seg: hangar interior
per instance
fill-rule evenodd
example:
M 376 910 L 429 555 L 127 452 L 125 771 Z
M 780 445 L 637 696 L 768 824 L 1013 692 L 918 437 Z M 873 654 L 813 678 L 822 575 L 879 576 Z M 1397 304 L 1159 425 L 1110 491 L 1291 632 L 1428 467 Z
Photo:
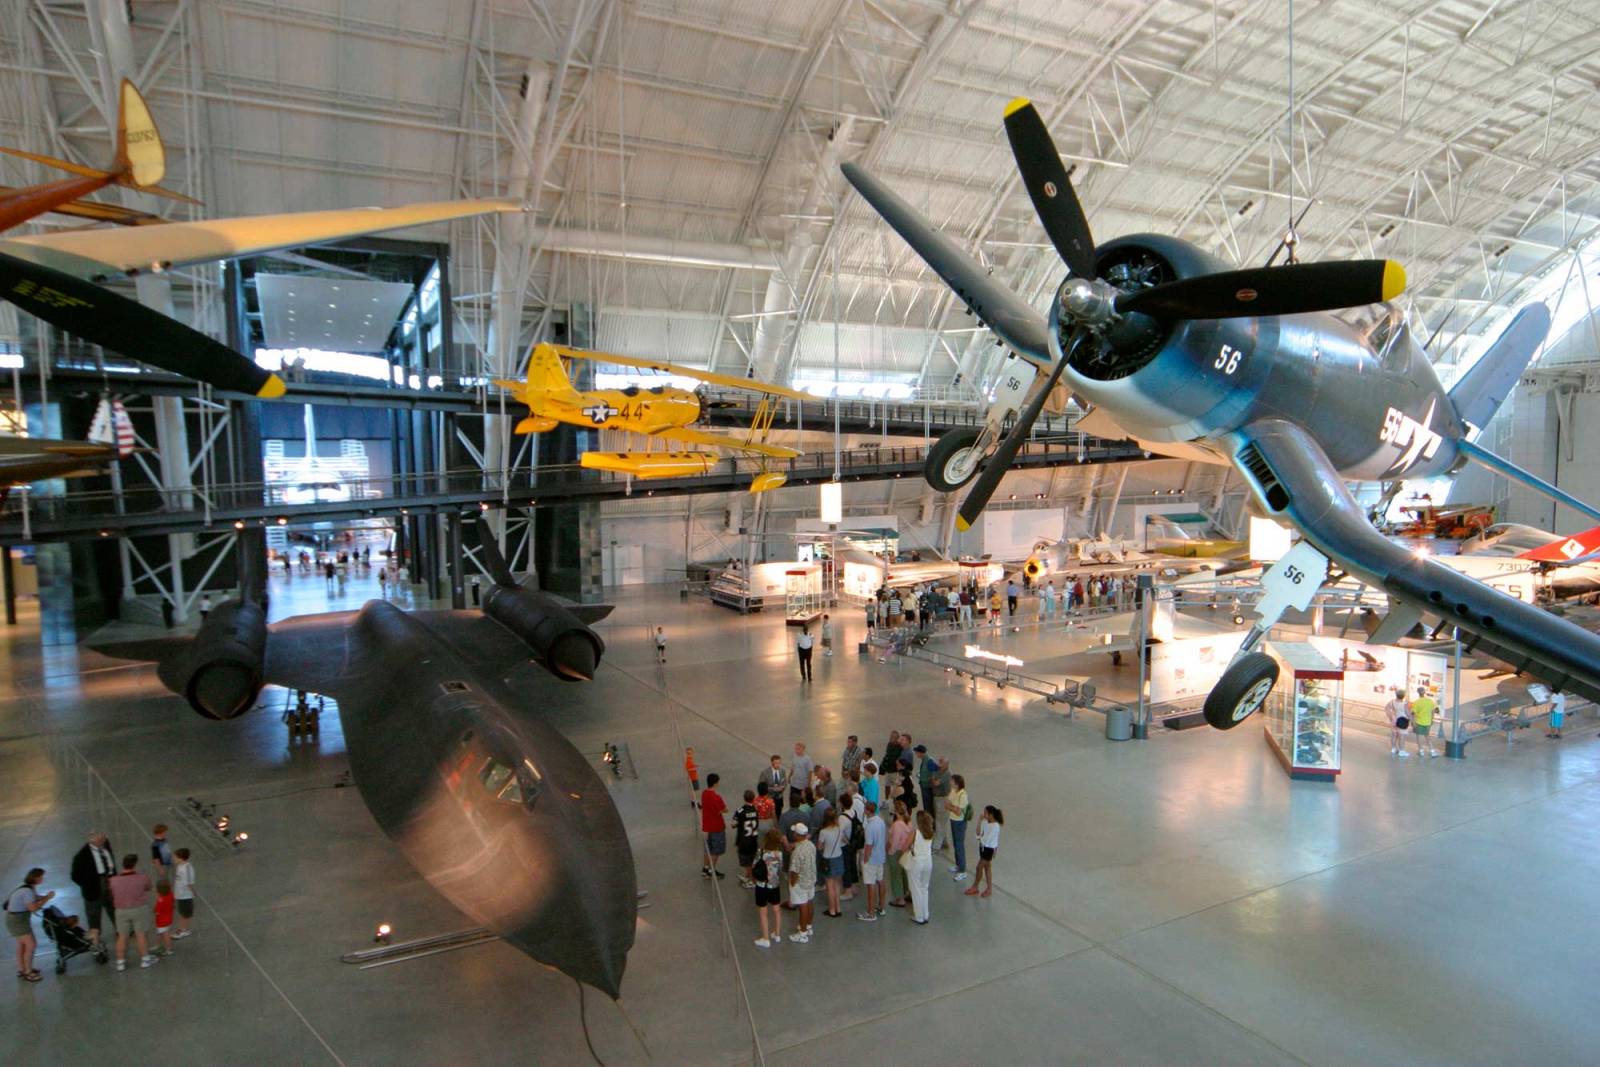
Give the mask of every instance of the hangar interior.
M 1457 511 L 1552 538 L 1582 537 L 1600 495 L 1599 9 L 1539 0 L 1120 0 L 821 0 L 803 5 L 715 0 L 0 0 L 0 146 L 98 169 L 118 131 L 118 83 L 135 83 L 161 132 L 170 198 L 121 187 L 98 195 L 146 225 L 483 199 L 500 206 L 408 229 L 258 245 L 201 262 L 138 261 L 84 280 L 194 328 L 282 378 L 287 395 L 264 400 L 154 368 L 136 331 L 114 350 L 0 303 L 0 434 L 77 441 L 122 418 L 134 447 L 86 476 L 16 481 L 0 510 L 4 591 L 0 846 L 14 883 L 36 866 L 70 912 L 86 904 L 67 869 L 91 829 L 137 846 L 163 821 L 199 866 L 197 934 L 147 973 L 113 973 L 39 935 L 40 980 L 0 989 L 17 1055 L 57 1064 L 101 1059 L 103 1035 L 171 1031 L 171 1051 L 141 1046 L 122 1058 L 210 1063 L 785 1063 L 870 1051 L 1020 1062 L 1588 1062 L 1599 1034 L 1583 997 L 1594 940 L 1570 912 L 1594 878 L 1595 704 L 1574 688 L 1564 741 L 1543 700 L 1440 615 L 1379 671 L 1366 644 L 1377 595 L 1331 591 L 1272 634 L 1335 657 L 1345 708 L 1338 780 L 1306 781 L 1259 730 L 1162 729 L 1162 711 L 1192 718 L 1246 630 L 1261 574 L 1235 585 L 1199 558 L 1251 539 L 1261 488 L 1240 468 L 1105 430 L 1080 398 L 1032 421 L 980 517 L 923 476 L 941 437 L 984 427 L 1026 347 L 911 247 L 840 168 L 870 171 L 1036 312 L 1056 304 L 1066 271 L 1002 123 L 1031 99 L 1099 242 L 1170 234 L 1231 269 L 1350 260 L 1402 262 L 1407 286 L 1391 303 L 1334 311 L 1352 337 L 1416 340 L 1447 390 L 1489 359 L 1523 307 L 1548 308 L 1549 333 L 1476 442 L 1571 496 L 1567 504 L 1482 464 L 1441 477 L 1345 479 L 1386 528 L 1427 525 L 1418 558 L 1456 552 L 1437 525 Z M 567 741 L 614 807 L 620 842 L 592 820 L 565 862 L 637 878 L 637 923 L 617 1001 L 462 907 L 375 808 L 339 698 L 268 677 L 251 713 L 219 724 L 162 671 L 99 650 L 197 636 L 220 606 L 260 593 L 267 621 L 334 612 L 477 613 L 504 589 L 489 540 L 527 587 L 614 611 L 590 622 L 606 656 L 580 685 L 556 681 L 549 648 L 487 688 Z M 702 876 L 686 746 L 735 807 L 768 758 L 806 740 L 819 763 L 908 727 L 1007 817 L 993 897 L 973 901 L 934 855 L 930 926 L 818 919 L 815 942 L 758 948 L 749 890 Z M 921 637 L 868 632 L 876 588 L 970 584 L 1023 588 L 1003 620 Z M 700 444 L 617 429 L 609 417 L 649 390 L 682 389 L 727 448 L 663 478 L 625 472 Z M 533 381 L 539 344 L 600 353 L 559 364 L 595 421 L 527 431 L 539 415 L 511 386 Z M 1382 711 L 1389 686 L 1437 695 L 1448 757 L 1398 759 Z M 81 218 L 42 213 L 0 234 L 7 264 L 93 235 Z M 1593 632 L 1592 591 L 1550 605 L 1547 588 L 1593 564 L 1583 546 L 1537 574 L 1540 608 Z M 1114 591 L 1058 626 L 1053 599 L 1086 576 L 1118 576 Z M 4 154 L 0 196 L 62 176 L 34 157 Z M 799 684 L 795 638 L 827 611 L 832 648 Z M 1168 650 L 1149 651 L 1164 584 L 1203 580 L 1165 597 Z M 475 929 L 478 935 L 389 956 L 390 945 Z M 1050 557 L 1051 608 L 1026 562 Z M 488 646 L 439 639 L 469 665 Z M 1109 740 L 1131 710 L 1133 742 Z

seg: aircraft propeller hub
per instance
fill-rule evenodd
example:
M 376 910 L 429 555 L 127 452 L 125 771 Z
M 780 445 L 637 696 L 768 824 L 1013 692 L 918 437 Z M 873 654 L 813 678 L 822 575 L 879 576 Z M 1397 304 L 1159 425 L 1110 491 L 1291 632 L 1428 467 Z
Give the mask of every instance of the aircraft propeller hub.
M 1118 316 L 1114 303 L 1120 291 L 1101 279 L 1089 279 L 1069 276 L 1060 288 L 1058 298 L 1063 316 L 1096 330 L 1104 328 L 1117 320 Z

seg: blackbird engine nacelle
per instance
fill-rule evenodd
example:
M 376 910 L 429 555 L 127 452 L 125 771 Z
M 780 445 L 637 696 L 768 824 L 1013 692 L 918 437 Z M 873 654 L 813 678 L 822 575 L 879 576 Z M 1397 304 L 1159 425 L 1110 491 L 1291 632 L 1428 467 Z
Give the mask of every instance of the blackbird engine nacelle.
M 560 679 L 568 681 L 591 681 L 604 651 L 603 640 L 566 605 L 548 594 L 518 587 L 497 584 L 487 591 L 482 606 L 483 612 L 528 644 L 540 664 Z
M 265 612 L 259 604 L 240 600 L 223 603 L 210 612 L 184 656 L 160 668 L 161 681 L 183 696 L 197 713 L 212 720 L 226 720 L 238 717 L 253 707 L 263 685 L 263 667 L 267 633 Z

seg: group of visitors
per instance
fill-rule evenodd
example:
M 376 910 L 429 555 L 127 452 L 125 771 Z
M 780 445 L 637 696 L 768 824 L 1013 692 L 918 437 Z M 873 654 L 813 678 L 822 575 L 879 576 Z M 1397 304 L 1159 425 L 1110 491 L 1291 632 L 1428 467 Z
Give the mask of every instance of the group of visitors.
M 1030 587 L 1036 598 L 1031 612 L 1037 619 L 1051 620 L 1087 610 L 1113 609 L 1123 606 L 1134 585 L 1118 575 L 1088 575 L 1065 581 L 1058 591 L 1053 578 L 1042 585 L 1029 585 L 1025 577 L 1022 586 L 1013 578 L 981 589 L 976 582 L 965 583 L 959 589 L 929 585 L 902 590 L 883 587 L 865 604 L 865 619 L 869 634 L 881 625 L 890 628 L 912 625 L 925 632 L 945 623 L 960 630 L 974 627 L 981 619 L 995 628 L 1023 613 L 1022 598 Z
M 36 912 L 59 931 L 85 930 L 90 945 L 102 948 L 104 924 L 109 923 L 116 937 L 112 956 L 117 971 L 126 970 L 126 951 L 130 940 L 137 949 L 141 968 L 147 968 L 173 951 L 174 942 L 190 936 L 195 900 L 195 873 L 188 848 L 171 849 L 166 824 L 156 824 L 152 830 L 149 873 L 141 869 L 138 853 L 128 853 L 118 860 L 106 833 L 94 830 L 70 862 L 70 878 L 78 887 L 84 907 L 84 917 L 66 914 L 52 904 L 56 891 L 39 892 L 47 870 L 33 867 L 19 886 L 7 895 L 5 906 L 7 932 L 16 940 L 17 977 L 35 983 L 42 977 L 32 962 L 38 943 L 32 921 Z
M 964 895 L 987 898 L 993 891 L 992 862 L 998 850 L 1004 817 L 992 804 L 975 813 L 963 775 L 952 773 L 947 759 L 934 757 L 908 733 L 892 730 L 880 756 L 850 734 L 835 769 L 819 764 L 808 752 L 806 742 L 796 741 L 790 759 L 774 753 L 752 788 L 743 790 L 743 803 L 731 813 L 741 888 L 753 891 L 761 935 L 754 943 L 765 950 L 783 941 L 783 909 L 797 913 L 791 943 L 809 943 L 819 897 L 825 918 L 843 918 L 845 902 L 863 900 L 855 918 L 870 923 L 887 917 L 889 907 L 908 909 L 913 924 L 930 923 L 930 884 L 935 854 L 948 849 L 953 859 L 949 872 L 958 884 L 973 878 Z M 720 775 L 711 772 L 698 799 L 703 836 L 702 876 L 708 880 L 726 878 L 719 865 L 727 850 L 728 804 L 719 791 Z M 973 822 L 980 851 L 974 877 L 967 869 L 967 829 Z M 699 781 L 690 750 L 685 763 L 693 786 Z
M 1385 706 L 1385 714 L 1390 728 L 1391 756 L 1403 759 L 1411 757 L 1404 747 L 1404 736 L 1409 732 L 1415 741 L 1416 756 L 1422 757 L 1425 750 L 1428 757 L 1437 757 L 1438 753 L 1434 747 L 1431 729 L 1438 704 L 1428 693 L 1427 688 L 1419 686 L 1416 690 L 1416 698 L 1408 702 L 1404 688 L 1397 687 L 1393 690 L 1394 696 Z

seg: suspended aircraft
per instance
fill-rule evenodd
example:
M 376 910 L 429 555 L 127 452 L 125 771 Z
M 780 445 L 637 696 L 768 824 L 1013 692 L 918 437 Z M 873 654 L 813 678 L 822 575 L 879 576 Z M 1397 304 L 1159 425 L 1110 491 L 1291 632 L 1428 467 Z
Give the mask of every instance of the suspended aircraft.
M 791 458 L 800 452 L 767 443 L 776 410 L 775 398 L 816 399 L 802 392 L 749 379 L 647 360 L 541 343 L 531 351 L 525 381 L 495 380 L 494 384 L 510 391 L 517 401 L 528 406 L 531 413 L 516 424 L 516 434 L 547 432 L 564 423 L 592 430 L 619 430 L 667 441 L 707 446 L 769 458 Z M 693 429 L 705 406 L 697 392 L 666 386 L 580 391 L 573 386 L 563 359 L 579 359 L 640 368 L 755 392 L 763 396 L 743 439 Z M 579 457 L 582 467 L 619 472 L 643 479 L 677 477 L 710 472 L 720 457 L 713 452 L 693 451 L 633 452 L 586 451 Z M 782 486 L 787 475 L 762 467 L 749 486 L 753 494 Z
M 429 883 L 461 911 L 524 953 L 617 998 L 637 917 L 636 872 L 625 829 L 605 785 L 587 758 L 537 714 L 542 681 L 522 670 L 532 660 L 563 681 L 592 680 L 605 646 L 589 626 L 609 613 L 611 607 L 575 605 L 518 585 L 493 539 L 480 522 L 481 557 L 494 583 L 477 611 L 402 611 L 385 600 L 370 601 L 362 609 L 266 622 L 259 564 L 242 564 L 244 593 L 210 612 L 195 635 L 93 645 L 96 651 L 117 658 L 157 662 L 159 679 L 206 719 L 231 720 L 252 709 L 264 683 L 332 696 L 338 704 L 353 780 L 376 821 Z
M 140 222 L 155 218 L 145 213 L 81 198 L 114 184 L 144 193 L 196 204 L 194 199 L 158 186 L 165 173 L 165 147 L 144 99 L 132 82 L 123 78 L 119 90 L 119 108 L 112 162 L 105 170 L 92 168 L 64 160 L 0 145 L 1 152 L 72 173 L 76 177 L 17 189 L 0 186 L 0 232 L 45 212 L 55 212 L 99 221 Z
M 1505 399 L 1549 330 L 1550 315 L 1540 303 L 1524 307 L 1477 364 L 1446 393 L 1425 353 L 1396 314 L 1363 333 L 1327 311 L 1389 301 L 1404 289 L 1404 269 L 1388 260 L 1312 263 L 1234 270 L 1184 240 L 1139 233 L 1096 245 L 1059 153 L 1032 102 L 1018 98 L 1005 109 L 1004 126 L 1030 200 L 1069 271 L 1043 316 L 991 277 L 977 261 L 877 179 L 852 163 L 842 167 L 849 182 L 1016 355 L 1018 385 L 1002 391 L 983 431 L 949 431 L 929 453 L 927 480 L 947 492 L 977 479 L 960 506 L 958 525 L 967 529 L 991 497 L 1053 390 L 1062 383 L 1091 410 L 1079 427 L 1102 436 L 1134 439 L 1152 452 L 1232 465 L 1243 475 L 1260 513 L 1296 526 L 1305 539 L 1267 573 L 1257 621 L 1206 703 L 1206 719 L 1219 729 L 1235 726 L 1263 705 L 1279 669 L 1257 646 L 1284 611 L 1305 605 L 1332 565 L 1388 595 L 1391 610 L 1376 638 L 1395 640 L 1428 614 L 1461 631 L 1464 642 L 1554 686 L 1600 700 L 1600 637 L 1390 542 L 1373 527 L 1346 487 L 1346 480 L 1396 481 L 1449 474 L 1471 458 L 1600 519 L 1598 511 L 1480 447 L 1470 439 Z M 1001 422 L 1016 409 L 1012 432 L 1000 438 Z

